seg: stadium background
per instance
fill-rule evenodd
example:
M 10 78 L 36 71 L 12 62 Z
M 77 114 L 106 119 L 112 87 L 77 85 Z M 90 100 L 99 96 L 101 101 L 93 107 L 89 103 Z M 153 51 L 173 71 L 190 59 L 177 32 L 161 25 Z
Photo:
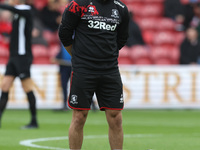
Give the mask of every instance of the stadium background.
M 124 145 L 124 150 L 199 150 L 200 145 L 199 141 L 200 137 L 199 129 L 200 123 L 199 117 L 200 113 L 198 109 L 200 107 L 199 102 L 200 98 L 199 91 L 199 82 L 200 74 L 198 65 L 179 65 L 180 50 L 179 46 L 185 36 L 183 32 L 178 32 L 173 28 L 177 25 L 173 20 L 163 17 L 163 4 L 164 0 L 122 0 L 128 5 L 129 9 L 134 11 L 134 18 L 137 22 L 142 30 L 142 34 L 147 45 L 143 46 L 125 47 L 120 52 L 119 60 L 122 77 L 124 83 L 125 103 L 126 110 L 123 111 Z M 6 110 L 2 120 L 2 125 L 0 129 L 0 150 L 36 150 L 45 149 L 68 150 L 67 133 L 71 121 L 72 111 L 53 111 L 49 108 L 61 108 L 62 98 L 58 72 L 58 65 L 51 63 L 50 59 L 58 52 L 60 47 L 57 34 L 44 30 L 43 35 L 49 44 L 48 47 L 40 45 L 33 45 L 34 64 L 31 70 L 37 99 L 38 108 L 45 108 L 45 110 L 38 109 L 39 130 L 21 130 L 21 126 L 27 123 L 29 117 L 28 106 L 26 101 L 26 97 L 23 93 L 19 80 L 16 80 L 9 96 L 9 110 Z M 104 112 L 97 111 L 89 113 L 84 131 L 85 139 L 83 145 L 83 149 L 90 150 L 105 150 L 109 149 L 109 144 L 107 135 L 108 128 Z M 8 49 L 8 42 L 1 30 L 10 30 L 10 24 L 3 22 L 5 28 L 3 28 L 1 14 L 0 17 L 0 85 L 2 80 L 9 54 Z M 47 0 L 34 0 L 34 4 L 39 11 L 47 4 Z
M 177 31 L 176 29 L 177 23 L 173 20 L 164 16 L 164 0 L 122 0 L 134 14 L 133 18 L 137 23 L 141 29 L 144 40 L 147 45 L 137 45 L 130 47 L 125 46 L 120 52 L 119 59 L 120 68 L 124 84 L 125 104 L 125 108 L 131 109 L 135 108 L 199 108 L 200 107 L 199 80 L 200 76 L 198 66 L 189 66 L 179 65 L 180 49 L 180 45 L 185 37 L 184 31 Z M 43 30 L 42 34 L 44 38 L 48 43 L 48 46 L 37 44 L 33 44 L 32 49 L 34 57 L 33 65 L 31 70 L 37 98 L 37 107 L 46 109 L 53 108 L 60 108 L 62 104 L 62 97 L 58 69 L 58 65 L 51 62 L 51 58 L 55 57 L 60 49 L 60 44 L 57 32 L 52 32 L 48 30 Z M 5 69 L 5 65 L 8 60 L 9 54 L 9 40 L 5 38 L 2 29 L 11 30 L 11 26 L 10 22 L 4 23 L 0 17 L 1 28 L 0 41 L 0 85 Z M 14 83 L 14 84 L 10 94 L 10 100 L 7 108 L 28 108 L 27 104 L 26 97 L 22 91 L 22 89 L 18 78 Z M 34 0 L 34 5 L 39 11 L 49 2 L 46 0 Z M 65 7 L 65 4 L 60 9 L 61 13 Z M 182 3 L 186 4 L 187 0 L 183 0 Z

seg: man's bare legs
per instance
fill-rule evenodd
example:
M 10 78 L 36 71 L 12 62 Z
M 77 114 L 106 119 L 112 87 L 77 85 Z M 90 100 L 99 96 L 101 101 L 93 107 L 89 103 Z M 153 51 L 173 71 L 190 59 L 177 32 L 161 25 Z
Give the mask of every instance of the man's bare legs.
M 80 150 L 82 146 L 83 138 L 83 128 L 85 124 L 86 118 L 87 120 L 88 110 L 81 111 L 79 110 L 73 110 L 73 112 L 71 124 L 69 130 L 69 146 L 71 150 Z
M 22 86 L 24 90 L 25 94 L 26 93 L 29 104 L 29 108 L 31 116 L 31 119 L 29 124 L 25 126 L 21 127 L 24 129 L 27 129 L 38 128 L 37 117 L 36 103 L 36 99 L 33 91 L 33 82 L 31 78 L 30 77 L 22 80 L 21 79 Z
M 25 93 L 27 93 L 31 91 L 33 91 L 33 82 L 31 78 L 27 78 L 22 80 L 21 79 L 22 87 Z
M 15 78 L 14 76 L 4 76 L 3 79 L 1 87 L 2 92 L 9 92 L 9 90 L 11 87 Z
M 123 148 L 123 136 L 122 119 L 122 115 L 121 111 L 113 110 L 107 110 L 105 111 L 107 120 L 109 127 L 109 139 L 111 150 L 122 150 Z
M 112 150 L 122 150 L 123 146 L 123 137 L 122 120 L 122 116 L 121 111 L 111 110 L 106 110 L 105 112 L 109 127 L 109 138 L 110 146 Z M 88 111 L 84 111 L 74 110 L 73 111 L 72 121 L 69 130 L 69 145 L 71 150 L 80 150 L 82 146 L 83 140 L 83 128 L 87 119 Z
M 10 89 L 12 85 L 15 78 L 14 76 L 4 76 L 1 86 L 2 94 L 1 92 L 0 103 L 0 128 L 1 126 L 1 121 L 2 115 L 6 107 L 8 100 L 9 89 Z

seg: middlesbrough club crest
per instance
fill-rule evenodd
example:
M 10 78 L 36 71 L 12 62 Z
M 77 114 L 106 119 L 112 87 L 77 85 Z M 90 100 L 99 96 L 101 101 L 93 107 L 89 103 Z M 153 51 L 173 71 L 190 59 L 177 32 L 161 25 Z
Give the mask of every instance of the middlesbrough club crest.
M 118 18 L 119 18 L 119 11 L 116 9 L 112 9 L 112 13 L 111 17 Z
M 70 103 L 74 105 L 74 104 L 78 104 L 77 98 L 79 97 L 76 95 L 72 95 L 71 98 Z

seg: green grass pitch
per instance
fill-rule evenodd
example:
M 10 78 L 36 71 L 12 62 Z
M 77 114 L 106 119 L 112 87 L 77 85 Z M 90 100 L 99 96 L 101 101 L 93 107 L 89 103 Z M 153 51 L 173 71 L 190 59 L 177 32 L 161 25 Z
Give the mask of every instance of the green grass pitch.
M 123 110 L 123 125 L 125 137 L 124 138 L 124 150 L 200 150 L 200 110 Z M 33 130 L 22 130 L 19 128 L 29 122 L 29 114 L 28 110 L 6 110 L 2 119 L 2 126 L 0 129 L 0 150 L 43 150 L 44 146 L 46 149 L 65 150 L 69 149 L 67 140 L 68 130 L 70 124 L 72 113 L 71 111 L 67 112 L 57 112 L 50 110 L 38 110 L 38 117 L 40 128 Z M 85 139 L 84 140 L 82 150 L 109 150 L 110 148 L 107 136 L 108 128 L 106 121 L 104 112 L 99 111 L 95 112 L 90 111 L 84 130 Z M 35 139 L 39 140 L 32 143 L 40 147 L 29 147 L 20 145 L 20 141 L 29 140 L 31 139 Z M 47 138 L 41 142 L 40 138 Z M 57 139 L 51 139 L 51 138 L 61 137 Z

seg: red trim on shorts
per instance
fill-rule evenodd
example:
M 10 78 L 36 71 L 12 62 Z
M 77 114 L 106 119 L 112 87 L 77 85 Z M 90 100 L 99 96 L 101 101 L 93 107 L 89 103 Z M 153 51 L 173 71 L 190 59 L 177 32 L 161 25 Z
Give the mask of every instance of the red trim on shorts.
M 108 109 L 109 110 L 123 110 L 123 108 L 113 108 L 105 107 L 101 107 L 100 110 Z
M 90 110 L 90 108 L 76 108 L 71 106 L 69 102 L 69 99 L 68 101 L 68 105 L 71 109 L 80 110 Z

